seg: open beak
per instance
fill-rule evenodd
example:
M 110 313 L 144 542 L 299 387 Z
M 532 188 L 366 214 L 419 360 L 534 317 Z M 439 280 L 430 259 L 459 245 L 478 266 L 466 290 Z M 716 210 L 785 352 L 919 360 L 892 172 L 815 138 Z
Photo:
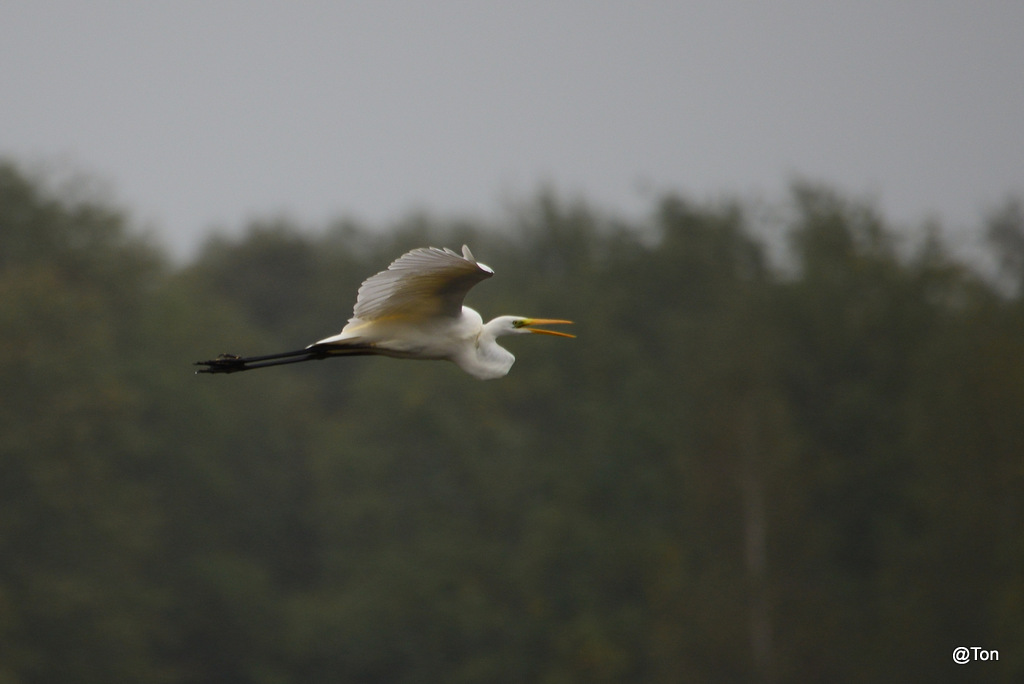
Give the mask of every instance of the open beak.
M 568 320 L 552 319 L 528 319 L 523 325 L 530 333 L 543 334 L 571 338 L 575 338 L 575 335 L 562 332 L 536 328 L 532 326 L 539 325 L 548 325 L 571 324 L 574 322 Z

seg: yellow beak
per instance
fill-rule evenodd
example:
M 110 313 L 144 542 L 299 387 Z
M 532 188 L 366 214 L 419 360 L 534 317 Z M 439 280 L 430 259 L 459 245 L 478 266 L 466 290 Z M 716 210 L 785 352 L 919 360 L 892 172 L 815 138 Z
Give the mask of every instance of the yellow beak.
M 543 334 L 571 338 L 575 338 L 575 335 L 562 332 L 535 328 L 532 326 L 539 325 L 573 324 L 573 322 L 568 320 L 554 319 L 528 319 L 522 324 L 530 333 Z

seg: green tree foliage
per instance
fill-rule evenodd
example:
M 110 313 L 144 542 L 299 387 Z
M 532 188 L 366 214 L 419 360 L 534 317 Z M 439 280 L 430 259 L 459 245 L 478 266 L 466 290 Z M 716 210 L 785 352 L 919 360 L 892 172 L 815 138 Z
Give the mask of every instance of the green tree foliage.
M 586 206 L 543 194 L 498 229 L 414 216 L 385 235 L 342 222 L 314 235 L 283 221 L 257 222 L 239 239 L 213 238 L 195 262 L 177 269 L 134 233 L 123 213 L 100 202 L 68 199 L 8 164 L 0 166 L 0 639 L 0 682 L 586 682 L 951 680 L 955 645 L 999 649 L 1000 662 L 969 664 L 997 682 L 1024 676 L 1024 481 L 1024 315 L 1019 291 L 991 285 L 954 260 L 934 238 L 908 250 L 874 208 L 812 185 L 795 186 L 789 208 L 790 261 L 784 269 L 772 265 L 743 203 L 700 204 L 665 196 L 639 226 L 609 220 Z M 298 347 L 341 329 L 360 281 L 409 247 L 464 243 L 500 274 L 472 291 L 470 303 L 487 317 L 501 313 L 574 318 L 578 340 L 508 340 L 520 359 L 507 379 L 483 384 L 447 364 L 365 358 L 334 360 L 225 377 L 192 376 L 190 362 L 221 352 L 254 354 Z M 1011 202 L 988 223 L 1006 277 L 1016 283 L 1018 210 Z

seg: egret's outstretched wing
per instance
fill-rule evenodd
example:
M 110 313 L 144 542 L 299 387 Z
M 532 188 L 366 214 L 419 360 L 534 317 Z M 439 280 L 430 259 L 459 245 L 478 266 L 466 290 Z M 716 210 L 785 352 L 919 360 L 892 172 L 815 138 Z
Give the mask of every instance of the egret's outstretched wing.
M 449 249 L 423 248 L 413 250 L 398 258 L 385 270 L 369 278 L 360 286 L 353 316 L 363 322 L 393 316 L 400 316 L 413 318 L 454 317 L 459 315 L 467 292 L 477 283 L 493 275 L 491 268 L 477 262 L 466 245 L 461 256 Z

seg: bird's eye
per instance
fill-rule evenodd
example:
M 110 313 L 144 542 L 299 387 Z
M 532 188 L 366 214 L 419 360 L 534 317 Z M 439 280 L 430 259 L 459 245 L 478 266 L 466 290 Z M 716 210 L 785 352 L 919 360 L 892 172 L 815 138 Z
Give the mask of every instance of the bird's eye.
M 526 325 L 526 321 L 523 319 L 517 319 L 512 322 L 513 327 L 518 329 Z

